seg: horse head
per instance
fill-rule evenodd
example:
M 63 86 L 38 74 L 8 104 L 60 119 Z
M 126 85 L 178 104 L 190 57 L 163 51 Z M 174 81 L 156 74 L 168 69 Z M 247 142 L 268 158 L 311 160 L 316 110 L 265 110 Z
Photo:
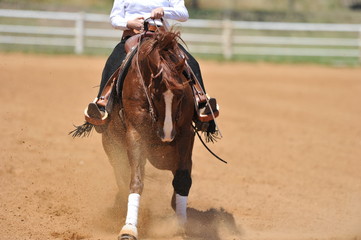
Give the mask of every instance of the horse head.
M 178 127 L 183 123 L 182 114 L 184 110 L 183 101 L 186 93 L 190 88 L 183 73 L 186 65 L 186 57 L 180 49 L 178 43 L 179 33 L 171 31 L 169 32 L 161 32 L 146 40 L 141 45 L 139 51 L 142 57 L 141 61 L 145 67 L 142 68 L 143 75 L 146 82 L 151 100 L 151 104 L 154 109 L 155 115 L 155 123 L 156 131 L 160 139 L 164 142 L 172 142 L 176 136 Z

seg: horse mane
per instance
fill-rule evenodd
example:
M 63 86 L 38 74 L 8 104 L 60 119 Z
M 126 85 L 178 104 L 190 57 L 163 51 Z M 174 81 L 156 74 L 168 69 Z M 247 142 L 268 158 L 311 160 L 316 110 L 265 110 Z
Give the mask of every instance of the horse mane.
M 158 71 L 162 71 L 163 76 L 162 80 L 169 90 L 180 90 L 184 88 L 183 78 L 179 77 L 182 73 L 186 66 L 186 56 L 183 52 L 179 46 L 179 42 L 183 42 L 180 36 L 180 32 L 172 29 L 170 31 L 158 32 L 153 35 L 144 39 L 139 48 L 139 54 L 138 61 L 148 65 L 150 67 L 156 68 Z M 153 74 L 156 75 L 157 71 Z

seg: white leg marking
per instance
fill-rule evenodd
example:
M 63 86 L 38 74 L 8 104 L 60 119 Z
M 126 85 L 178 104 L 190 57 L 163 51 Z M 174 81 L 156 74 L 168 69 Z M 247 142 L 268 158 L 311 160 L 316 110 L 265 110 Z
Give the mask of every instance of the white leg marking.
M 127 211 L 126 224 L 129 225 L 137 226 L 138 216 L 139 205 L 140 199 L 140 195 L 136 193 L 131 193 L 128 198 L 128 207 Z
M 173 93 L 169 90 L 167 90 L 167 91 L 163 93 L 164 97 L 165 105 L 165 117 L 163 127 L 164 137 L 163 141 L 168 142 L 172 141 L 171 137 L 171 133 L 173 129 L 172 116 L 172 111 Z
M 186 196 L 182 196 L 178 194 L 176 194 L 176 213 L 178 220 L 179 224 L 182 226 L 184 226 L 187 220 L 187 203 L 188 197 Z

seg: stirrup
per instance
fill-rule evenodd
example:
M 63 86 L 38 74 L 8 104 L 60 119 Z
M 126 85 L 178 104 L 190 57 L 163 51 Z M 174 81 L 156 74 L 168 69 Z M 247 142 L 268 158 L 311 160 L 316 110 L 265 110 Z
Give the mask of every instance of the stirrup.
M 215 98 L 209 98 L 208 100 L 208 104 L 205 104 L 205 106 L 201 107 L 198 108 L 197 115 L 199 121 L 202 122 L 209 122 L 215 118 L 217 118 L 219 115 L 219 107 L 217 103 Z M 213 111 L 213 115 L 212 113 Z
M 87 108 L 84 110 L 85 120 L 90 123 L 96 126 L 100 126 L 106 124 L 108 120 L 108 114 L 106 110 L 103 115 L 96 103 L 98 99 L 96 98 L 93 102 L 89 104 Z

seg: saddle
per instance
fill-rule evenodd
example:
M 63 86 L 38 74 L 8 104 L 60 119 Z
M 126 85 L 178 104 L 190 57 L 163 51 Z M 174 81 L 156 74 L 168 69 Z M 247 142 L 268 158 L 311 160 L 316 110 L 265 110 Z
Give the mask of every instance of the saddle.
M 103 90 L 99 99 L 96 103 L 101 107 L 105 107 L 106 110 L 109 114 L 112 110 L 115 94 L 121 96 L 123 85 L 124 80 L 127 74 L 133 58 L 137 52 L 137 47 L 139 43 L 143 38 L 152 36 L 155 32 L 147 32 L 143 33 L 134 35 L 127 39 L 125 43 L 125 51 L 127 54 L 121 65 L 112 75 L 108 80 Z
M 137 52 L 137 46 L 142 39 L 153 36 L 156 31 L 149 31 L 138 34 L 129 37 L 125 44 L 125 50 L 127 54 L 121 65 L 111 76 L 108 80 L 99 98 L 96 98 L 93 102 L 97 104 L 98 106 L 106 109 L 106 115 L 110 114 L 113 108 L 115 97 L 121 95 L 124 80 L 127 74 L 133 58 Z M 215 98 L 210 98 L 206 95 L 197 78 L 188 64 L 186 64 L 187 68 L 183 74 L 190 82 L 194 97 L 195 113 L 194 122 L 198 123 L 206 123 L 219 116 L 219 109 Z M 85 110 L 85 117 L 87 121 L 96 125 L 101 125 L 107 122 L 107 118 L 103 118 L 100 122 L 95 122 L 89 117 Z

